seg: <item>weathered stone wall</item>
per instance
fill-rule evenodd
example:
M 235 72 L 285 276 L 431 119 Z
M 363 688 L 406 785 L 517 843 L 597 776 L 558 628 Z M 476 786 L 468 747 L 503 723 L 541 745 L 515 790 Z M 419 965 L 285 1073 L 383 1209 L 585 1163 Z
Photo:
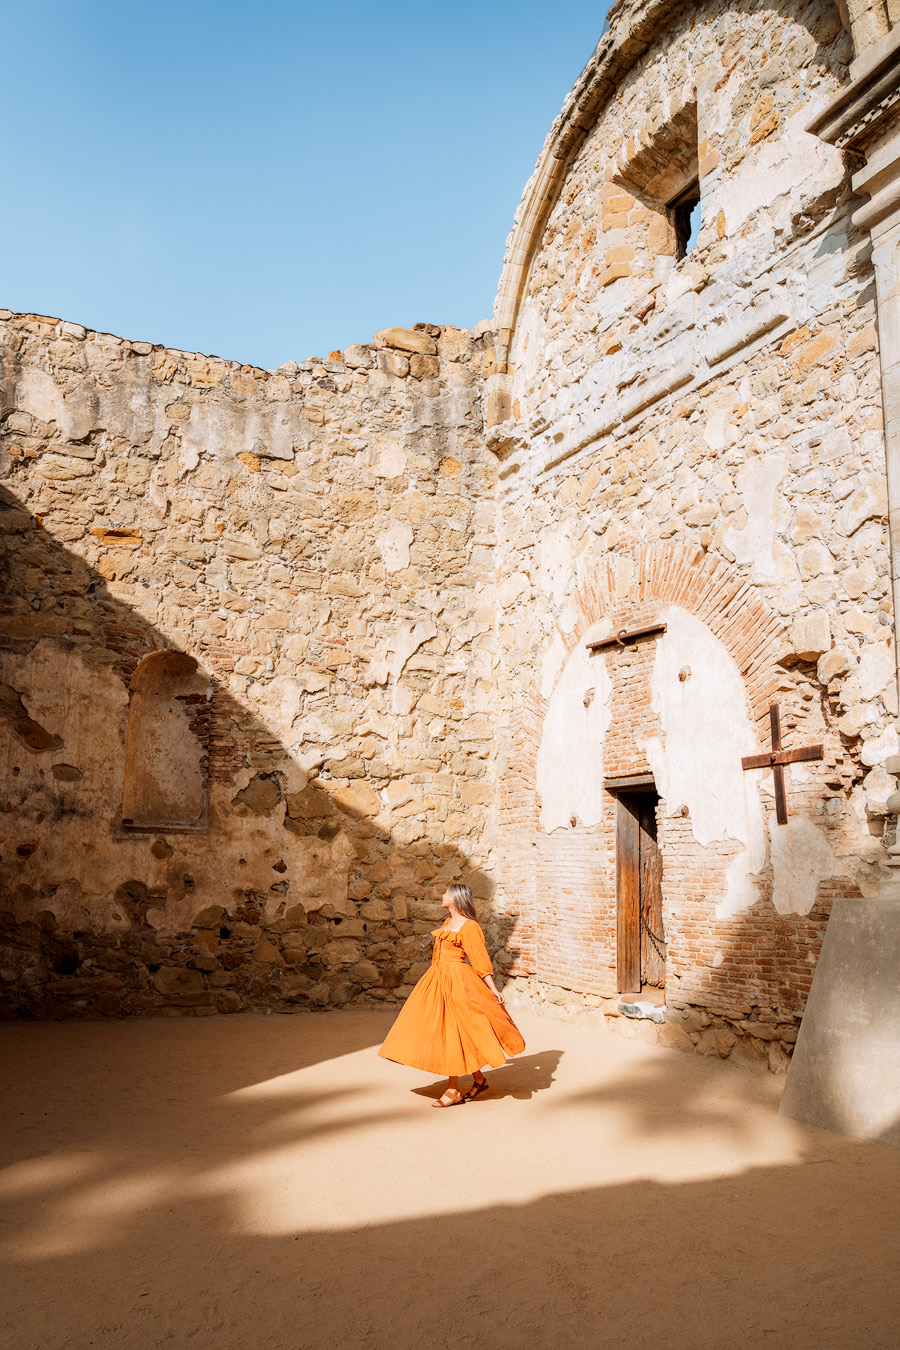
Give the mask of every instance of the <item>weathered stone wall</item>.
M 493 903 L 486 924 L 516 998 L 618 1019 L 615 800 L 608 778 L 652 774 L 663 868 L 666 1021 L 628 1022 L 633 1034 L 781 1068 L 795 1040 L 833 898 L 873 893 L 899 747 L 884 448 L 871 246 L 851 217 L 855 160 L 805 130 L 844 84 L 851 55 L 897 19 L 892 2 L 618 0 L 606 32 L 553 127 L 515 220 L 492 328 L 387 330 L 371 344 L 269 373 L 2 311 L 3 526 L 9 582 L 0 622 L 5 788 L 2 989 L 10 1005 L 36 1014 L 320 1005 L 403 996 L 419 972 L 443 887 L 462 878 Z M 775 824 L 772 774 L 741 769 L 741 758 L 768 749 L 770 703 L 779 702 L 787 746 L 823 744 L 823 759 L 788 770 L 790 824 Z M 590 654 L 587 642 L 648 623 L 666 628 L 634 646 Z M 700 196 L 697 244 L 685 254 L 686 210 Z
M 845 78 L 852 48 L 836 7 L 826 4 L 670 6 L 641 53 L 635 7 L 615 6 L 603 61 L 614 65 L 616 33 L 628 15 L 630 66 L 578 128 L 590 127 L 566 171 L 547 169 L 546 151 L 511 237 L 486 373 L 494 391 L 488 439 L 500 459 L 499 594 L 500 611 L 499 902 L 518 918 L 516 973 L 545 995 L 605 1006 L 615 993 L 615 800 L 602 786 L 603 777 L 653 772 L 659 792 L 668 950 L 666 1003 L 712 1009 L 740 1032 L 759 1025 L 783 1029 L 785 1050 L 795 1035 L 832 895 L 871 891 L 891 778 L 883 763 L 897 748 L 882 418 L 871 263 L 867 241 L 850 222 L 849 169 L 839 153 L 804 130 Z M 790 826 L 774 825 L 771 774 L 742 774 L 740 758 L 768 749 L 768 705 L 780 701 L 787 745 L 824 742 L 824 760 L 789 770 Z M 629 650 L 590 658 L 584 641 L 650 622 L 667 622 L 667 634 Z M 696 247 L 680 258 L 675 200 L 696 182 L 703 220 Z M 567 112 L 547 143 L 565 148 Z
M 454 329 L 388 330 L 369 345 L 269 372 L 86 331 L 74 324 L 0 312 L 2 354 L 4 599 L 0 621 L 3 764 L 3 994 L 6 1005 L 41 1014 L 328 1004 L 402 995 L 419 972 L 443 887 L 463 876 L 485 895 L 483 827 L 491 790 L 493 459 L 482 450 L 480 335 Z

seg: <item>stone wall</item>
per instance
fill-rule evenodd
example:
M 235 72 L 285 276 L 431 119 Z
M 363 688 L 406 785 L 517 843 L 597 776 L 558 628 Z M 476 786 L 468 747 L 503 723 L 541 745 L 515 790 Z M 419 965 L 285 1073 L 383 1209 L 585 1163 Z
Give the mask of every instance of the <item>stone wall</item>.
M 518 919 L 515 974 L 541 998 L 558 989 L 615 1013 L 615 800 L 603 778 L 652 772 L 658 789 L 668 950 L 665 1001 L 743 1024 L 782 1027 L 789 1047 L 805 1001 L 832 896 L 873 892 L 891 778 L 883 763 L 897 748 L 890 562 L 873 277 L 868 242 L 851 223 L 850 164 L 804 129 L 844 80 L 852 48 L 836 7 L 829 5 L 647 6 L 647 36 L 634 6 L 611 10 L 612 30 L 553 131 L 511 236 L 486 372 L 493 393 L 488 439 L 500 462 L 499 599 L 500 613 L 498 903 Z M 824 759 L 789 770 L 790 825 L 774 824 L 771 774 L 742 772 L 740 759 L 769 749 L 768 706 L 779 702 L 787 746 L 824 743 Z M 668 631 L 627 649 L 589 656 L 586 641 L 657 621 Z M 700 198 L 701 227 L 696 245 L 683 256 L 677 202 Z M 592 117 L 578 116 L 581 143 L 566 162 L 567 127 L 593 87 Z M 629 66 L 605 95 L 599 73 L 616 60 Z M 632 38 L 615 46 L 626 18 Z M 564 168 L 546 169 L 548 148 Z
M 0 972 L 6 1006 L 38 1014 L 325 1005 L 402 996 L 420 971 L 445 884 L 462 877 L 487 894 L 483 826 L 491 795 L 493 460 L 482 448 L 479 333 L 427 326 L 378 334 L 374 343 L 269 372 L 96 333 L 50 318 L 1 312 L 5 598 L 2 603 L 3 949 Z
M 33 1014 L 322 1005 L 403 997 L 421 969 L 445 884 L 463 878 L 474 886 L 511 999 L 622 1021 L 617 986 L 616 778 L 639 775 L 655 784 L 663 882 L 666 1021 L 626 1022 L 633 1034 L 781 1068 L 796 1036 L 833 898 L 874 894 L 899 750 L 884 443 L 871 247 L 852 218 L 855 159 L 806 130 L 845 83 L 854 40 L 896 21 L 891 2 L 618 0 L 597 49 L 554 124 L 514 222 L 492 326 L 385 330 L 370 344 L 270 372 L 93 333 L 54 319 L 1 313 L 4 541 L 10 581 L 0 616 L 0 711 L 8 773 L 3 818 L 3 990 L 8 1005 Z M 822 758 L 788 770 L 789 824 L 775 823 L 772 774 L 740 763 L 768 748 L 770 704 L 778 702 L 787 746 L 822 745 Z M 587 643 L 648 624 L 659 630 L 633 644 L 591 652 Z M 693 203 L 699 202 L 699 236 L 686 238 Z

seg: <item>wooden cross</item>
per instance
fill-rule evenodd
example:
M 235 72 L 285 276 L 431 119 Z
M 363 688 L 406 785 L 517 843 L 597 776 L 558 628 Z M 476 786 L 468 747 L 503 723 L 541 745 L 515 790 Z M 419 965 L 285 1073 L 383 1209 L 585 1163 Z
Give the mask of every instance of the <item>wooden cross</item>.
M 746 770 L 772 768 L 774 778 L 776 818 L 778 824 L 785 825 L 788 820 L 785 791 L 784 766 L 796 762 L 821 760 L 825 755 L 821 744 L 800 749 L 790 750 L 782 750 L 779 706 L 773 703 L 769 708 L 772 748 L 771 753 L 742 758 L 742 768 Z

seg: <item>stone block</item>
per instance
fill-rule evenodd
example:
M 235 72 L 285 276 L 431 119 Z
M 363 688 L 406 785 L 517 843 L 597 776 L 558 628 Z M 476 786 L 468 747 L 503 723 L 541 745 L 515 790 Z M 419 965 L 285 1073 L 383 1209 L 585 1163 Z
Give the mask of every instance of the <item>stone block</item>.
M 357 942 L 351 939 L 342 939 L 338 938 L 328 943 L 322 948 L 322 959 L 326 966 L 333 967 L 351 967 L 361 960 L 362 953 L 361 948 Z
M 256 945 L 253 950 L 253 959 L 261 964 L 274 965 L 281 962 L 281 955 L 277 947 L 270 941 L 266 938 L 262 938 Z
M 167 996 L 175 995 L 196 994 L 204 989 L 203 975 L 199 970 L 182 967 L 162 967 L 152 975 L 152 982 L 155 988 L 162 994 Z
M 410 375 L 414 378 L 419 380 L 434 379 L 438 377 L 440 369 L 440 363 L 436 356 L 415 354 L 410 357 L 409 366 Z
M 599 277 L 599 286 L 605 287 L 620 279 L 626 278 L 632 276 L 632 268 L 629 263 L 619 262 L 606 267 Z
M 881 899 L 838 899 L 833 906 L 782 1097 L 779 1113 L 822 1128 L 858 1137 L 875 1138 L 900 1147 L 900 999 L 897 976 L 900 965 L 900 896 L 889 894 Z M 897 882 L 891 877 L 890 886 L 896 890 Z
M 831 633 L 829 615 L 823 610 L 817 610 L 797 620 L 792 626 L 791 639 L 795 653 L 803 660 L 817 661 L 822 654 L 831 650 Z
M 377 815 L 380 809 L 380 804 L 377 794 L 368 784 L 359 781 L 355 781 L 333 792 L 334 800 L 338 807 L 351 813 L 367 817 Z
M 401 327 L 394 327 L 374 333 L 374 341 L 377 348 L 393 348 L 401 351 L 426 355 L 436 355 L 438 351 L 436 341 L 426 333 Z

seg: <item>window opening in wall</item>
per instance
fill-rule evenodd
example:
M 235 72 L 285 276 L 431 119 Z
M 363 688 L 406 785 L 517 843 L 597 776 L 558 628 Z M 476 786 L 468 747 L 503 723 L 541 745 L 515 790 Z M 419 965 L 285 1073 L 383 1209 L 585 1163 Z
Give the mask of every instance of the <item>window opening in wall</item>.
M 647 135 L 637 135 L 628 141 L 614 172 L 614 181 L 639 202 L 648 212 L 648 248 L 652 257 L 663 262 L 656 275 L 662 275 L 668 260 L 680 261 L 690 253 L 697 243 L 701 225 L 698 124 L 696 103 L 692 99 L 672 114 L 669 121 L 659 125 Z
M 158 652 L 147 657 L 138 665 L 129 687 L 130 698 L 126 734 L 122 816 L 124 830 L 185 832 L 207 829 L 210 685 L 195 659 L 178 652 Z
M 676 240 L 676 260 L 679 261 L 688 255 L 697 243 L 701 222 L 701 212 L 699 183 L 695 182 L 670 205 Z

